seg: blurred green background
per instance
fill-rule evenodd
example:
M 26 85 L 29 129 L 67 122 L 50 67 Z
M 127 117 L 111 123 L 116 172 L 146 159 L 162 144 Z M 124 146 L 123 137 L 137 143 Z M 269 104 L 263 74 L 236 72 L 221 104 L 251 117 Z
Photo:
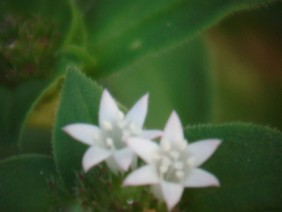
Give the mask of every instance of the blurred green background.
M 149 125 L 161 127 L 171 110 L 175 109 L 180 114 L 184 124 L 215 123 L 242 121 L 266 125 L 281 129 L 282 125 L 282 114 L 280 110 L 282 106 L 282 48 L 281 1 L 267 7 L 263 7 L 233 13 L 215 25 L 198 33 L 197 36 L 161 52 L 149 56 L 138 62 L 123 68 L 121 71 L 100 82 L 113 91 L 120 100 L 128 105 L 132 104 L 139 96 L 146 92 L 151 92 L 151 106 L 150 111 L 151 115 L 148 120 Z
M 282 1 L 270 0 L 153 0 L 59 0 L 31 0 L 27 1 L 9 0 L 1 0 L 0 6 L 0 210 L 43 211 L 53 204 L 50 194 L 50 187 L 57 191 L 58 205 L 65 204 L 66 208 L 82 209 L 78 199 L 85 198 L 78 193 L 64 193 L 68 184 L 78 189 L 84 186 L 73 172 L 81 169 L 81 158 L 86 146 L 76 143 L 60 131 L 62 126 L 71 121 L 81 119 L 86 122 L 96 122 L 100 86 L 109 89 L 113 96 L 126 108 L 130 108 L 134 102 L 146 93 L 150 93 L 149 112 L 145 127 L 162 129 L 172 109 L 177 111 L 186 129 L 188 139 L 197 140 L 212 136 L 223 139 L 225 143 L 211 163 L 206 164 L 207 169 L 214 170 L 223 183 L 223 190 L 207 190 L 196 192 L 189 190 L 189 195 L 194 203 L 194 209 L 221 208 L 223 198 L 228 206 L 235 204 L 238 210 L 247 211 L 251 208 L 255 211 L 262 208 L 280 210 L 281 206 L 281 132 L 264 126 L 282 130 L 282 22 Z M 40 193 L 36 196 L 26 195 L 26 190 L 32 183 L 32 194 Z M 79 100 L 91 114 L 90 118 L 85 111 L 81 110 Z M 249 122 L 254 124 L 231 124 L 229 122 Z M 185 208 L 190 201 L 183 201 L 181 208 Z M 98 84 L 86 79 L 84 74 Z M 67 79 L 64 85 L 66 73 L 70 73 Z M 204 200 L 207 204 L 195 204 Z M 60 100 L 65 95 L 65 102 Z M 74 69 L 78 72 L 68 72 Z
M 203 1 L 131 1 L 125 0 L 118 2 L 113 0 L 101 1 L 31 1 L 29 5 L 16 1 L 2 1 L 0 21 L 1 29 L 0 61 L 1 75 L 0 79 L 1 111 L 0 119 L 2 143 L 9 152 L 16 149 L 10 143 L 24 143 L 28 140 L 31 146 L 22 149 L 27 151 L 34 146 L 45 146 L 41 151 L 50 152 L 49 143 L 62 81 L 56 79 L 64 74 L 69 67 L 77 67 L 104 87 L 108 88 L 116 99 L 129 108 L 139 98 L 146 93 L 150 94 L 149 114 L 145 126 L 162 128 L 171 111 L 175 110 L 179 113 L 184 125 L 190 125 L 203 123 L 248 122 L 265 125 L 280 129 L 282 125 L 281 109 L 282 103 L 282 70 L 281 57 L 282 53 L 281 14 L 282 1 L 236 1 L 215 2 Z M 41 137 L 45 145 L 32 142 L 37 136 Z

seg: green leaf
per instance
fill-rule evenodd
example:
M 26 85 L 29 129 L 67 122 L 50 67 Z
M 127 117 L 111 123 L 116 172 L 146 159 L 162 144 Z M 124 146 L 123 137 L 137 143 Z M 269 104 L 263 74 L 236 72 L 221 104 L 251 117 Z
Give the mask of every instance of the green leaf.
M 3 148 L 5 146 L 17 145 L 17 141 L 20 131 L 21 126 L 25 118 L 26 114 L 33 102 L 48 82 L 40 80 L 33 80 L 20 85 L 18 87 L 11 89 L 4 87 L 0 87 L 0 98 L 2 103 L 0 105 L 0 138 L 1 136 L 0 144 L 3 149 L 3 153 L 1 150 L 1 158 L 7 156 L 7 152 L 5 152 L 5 148 Z
M 50 190 L 49 190 L 47 182 L 48 179 L 55 175 L 55 169 L 54 164 L 52 159 L 48 157 L 37 155 L 27 155 L 23 156 L 10 158 L 0 162 L 0 211 L 47 211 L 51 209 L 53 202 Z
M 64 45 L 79 44 L 84 48 L 87 43 L 87 35 L 84 22 L 82 16 L 76 6 L 74 0 L 70 0 L 69 2 L 71 11 L 72 19 L 70 27 L 66 38 L 64 42 Z
M 47 110 L 40 111 L 44 106 L 55 107 L 53 103 L 54 99 L 58 98 L 58 94 L 64 79 L 62 75 L 52 82 L 48 87 L 44 89 L 41 93 L 30 106 L 28 111 L 26 112 L 25 117 L 22 123 L 18 140 L 18 144 L 21 151 L 25 153 L 33 153 L 44 154 L 48 153 L 51 154 L 51 129 L 50 129 L 53 123 L 49 123 L 50 126 L 45 127 L 39 126 L 29 126 L 29 122 L 31 117 L 36 113 L 41 113 L 39 118 L 39 122 L 43 123 L 45 121 L 42 119 L 49 119 L 45 122 L 53 122 L 53 117 L 48 117 L 53 114 L 49 114 Z M 45 114 L 49 115 L 47 118 Z M 51 105 L 49 105 L 51 101 Z
M 155 55 L 170 47 L 174 47 L 192 38 L 205 29 L 215 24 L 225 16 L 235 11 L 251 8 L 268 3 L 273 1 L 252 0 L 248 1 L 242 0 L 215 1 L 195 0 L 185 1 L 187 0 L 180 0 L 176 1 L 166 0 L 151 1 L 147 0 L 132 1 L 126 0 L 121 1 L 107 0 L 105 1 L 84 1 L 81 7 L 85 14 L 86 25 L 89 33 L 89 48 L 97 62 L 96 69 L 100 70 L 97 74 L 101 75 L 116 71 L 128 65 L 133 62 L 143 58 L 148 55 Z
M 45 85 L 43 81 L 35 80 L 23 84 L 13 89 L 9 89 L 5 87 L 0 87 L 0 91 L 1 99 L 4 102 L 0 106 L 1 115 L 0 122 L 0 126 L 1 131 L 1 135 L 2 141 L 7 139 L 2 139 L 10 136 L 14 136 L 19 132 L 21 122 L 24 117 L 23 112 L 27 111 L 34 99 L 40 92 Z
M 191 211 L 220 211 L 224 208 L 229 211 L 280 211 L 282 208 L 281 198 L 282 200 L 282 186 L 281 182 L 282 172 L 282 153 L 282 133 L 278 131 L 265 127 L 261 127 L 248 124 L 240 124 L 228 124 L 215 126 L 209 125 L 205 125 L 194 127 L 188 127 L 185 131 L 186 137 L 190 141 L 209 138 L 217 138 L 222 139 L 222 143 L 214 154 L 202 167 L 208 170 L 216 175 L 220 181 L 221 185 L 219 188 L 214 188 L 188 189 L 181 203 L 181 208 L 187 208 Z
M 71 70 L 67 73 L 64 85 L 62 90 L 61 99 L 53 131 L 53 137 L 52 142 L 54 151 L 54 155 L 57 168 L 63 180 L 70 190 L 75 181 L 75 171 L 81 171 L 81 162 L 83 154 L 87 147 L 79 142 L 73 139 L 62 131 L 62 127 L 74 123 L 89 123 L 96 124 L 97 120 L 99 106 L 102 89 L 95 83 L 83 75 L 79 71 Z

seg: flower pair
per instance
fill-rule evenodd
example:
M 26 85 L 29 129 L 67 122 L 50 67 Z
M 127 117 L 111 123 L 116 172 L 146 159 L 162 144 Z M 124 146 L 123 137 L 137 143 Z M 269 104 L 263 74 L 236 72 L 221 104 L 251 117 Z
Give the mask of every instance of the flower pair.
M 190 144 L 185 140 L 181 123 L 177 114 L 173 112 L 168 121 L 163 132 L 159 130 L 146 130 L 142 128 L 147 114 L 148 95 L 143 96 L 132 108 L 126 115 L 119 109 L 116 103 L 107 90 L 104 90 L 100 103 L 99 116 L 99 127 L 94 125 L 78 123 L 65 126 L 63 130 L 77 140 L 90 146 L 84 155 L 82 163 L 85 172 L 101 162 L 105 161 L 110 169 L 114 172 L 124 172 L 128 170 L 130 166 L 136 169 L 137 155 L 147 164 L 131 173 L 130 173 L 124 181 L 124 186 L 148 185 L 152 185 L 153 192 L 156 197 L 166 202 L 168 208 L 171 209 L 178 203 L 183 193 L 184 187 L 194 187 L 219 186 L 219 182 L 214 175 L 197 167 L 206 161 L 213 153 L 221 142 L 216 139 L 209 139 Z M 160 145 L 150 140 L 161 136 Z

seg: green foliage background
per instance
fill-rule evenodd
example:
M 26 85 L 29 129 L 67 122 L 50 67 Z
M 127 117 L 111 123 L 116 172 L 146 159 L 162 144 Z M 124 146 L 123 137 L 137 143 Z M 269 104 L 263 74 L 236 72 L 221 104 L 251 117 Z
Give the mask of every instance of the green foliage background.
M 224 142 L 219 152 L 205 167 L 218 174 L 223 186 L 219 189 L 188 190 L 179 207 L 182 211 L 187 207 L 192 211 L 218 210 L 223 204 L 236 211 L 281 210 L 280 196 L 281 162 L 281 148 L 282 106 L 282 65 L 281 58 L 282 52 L 281 1 L 243 0 L 216 0 L 211 1 L 199 0 L 134 0 L 87 0 L 67 1 L 30 0 L 26 2 L 13 0 L 3 0 L 0 4 L 0 203 L 0 210 L 7 211 L 36 209 L 41 210 L 58 207 L 81 210 L 86 209 L 79 193 L 74 193 L 72 188 L 79 188 L 77 175 L 80 171 L 80 160 L 85 147 L 63 134 L 60 128 L 69 123 L 78 121 L 96 124 L 100 93 L 106 86 L 121 104 L 130 107 L 143 93 L 150 92 L 149 112 L 146 126 L 162 128 L 172 109 L 179 113 L 183 124 L 187 126 L 187 137 L 193 140 L 210 137 L 222 138 Z M 56 189 L 50 190 L 44 180 L 53 178 L 56 182 Z M 16 205 L 11 203 L 13 195 L 19 200 Z M 33 197 L 38 204 L 30 204 Z M 29 187 L 30 195 L 23 193 Z M 96 210 L 102 210 L 103 205 L 97 206 Z M 239 122 L 235 124 L 221 124 L 227 122 Z M 36 173 L 43 171 L 43 178 Z M 196 125 L 209 122 L 209 125 Z M 250 122 L 255 124 L 246 124 L 241 122 Z M 114 205 L 112 209 L 121 209 Z M 257 126 L 259 124 L 269 127 Z

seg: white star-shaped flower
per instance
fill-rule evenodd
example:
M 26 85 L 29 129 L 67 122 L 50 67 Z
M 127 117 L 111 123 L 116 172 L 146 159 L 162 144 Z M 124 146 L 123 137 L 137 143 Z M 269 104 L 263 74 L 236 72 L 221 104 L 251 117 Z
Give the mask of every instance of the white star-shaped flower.
M 173 111 L 165 127 L 160 145 L 152 141 L 140 138 L 132 138 L 128 139 L 128 144 L 136 154 L 148 164 L 132 172 L 124 181 L 124 186 L 148 185 L 152 185 L 152 190 L 156 197 L 166 202 L 168 209 L 171 210 L 180 200 L 185 187 L 196 187 L 219 186 L 219 181 L 214 175 L 197 167 L 202 164 L 212 155 L 222 141 L 215 139 L 208 139 L 189 144 L 184 138 L 182 125 L 177 114 Z
M 90 146 L 83 157 L 82 163 L 84 171 L 86 172 L 96 165 L 106 160 L 106 162 L 110 169 L 115 172 L 119 171 L 123 172 L 129 169 L 130 165 L 135 166 L 137 157 L 132 150 L 128 147 L 126 142 L 129 137 L 135 136 L 150 139 L 158 137 L 162 135 L 162 132 L 158 130 L 144 130 L 143 127 L 147 112 L 148 98 L 148 94 L 142 97 L 125 116 L 119 109 L 115 101 L 107 90 L 104 90 L 101 99 L 99 111 L 99 126 L 82 123 L 77 123 L 68 125 L 63 128 L 65 132 L 75 139 Z

